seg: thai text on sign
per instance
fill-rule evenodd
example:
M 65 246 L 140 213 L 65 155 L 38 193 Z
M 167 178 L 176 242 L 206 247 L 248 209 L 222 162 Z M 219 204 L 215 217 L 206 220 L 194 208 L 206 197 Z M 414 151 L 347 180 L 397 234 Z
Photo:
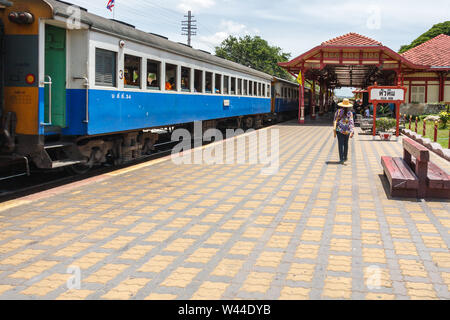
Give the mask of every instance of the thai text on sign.
M 372 88 L 370 96 L 370 100 L 387 101 L 404 101 L 405 99 L 405 91 L 402 89 L 374 88 Z

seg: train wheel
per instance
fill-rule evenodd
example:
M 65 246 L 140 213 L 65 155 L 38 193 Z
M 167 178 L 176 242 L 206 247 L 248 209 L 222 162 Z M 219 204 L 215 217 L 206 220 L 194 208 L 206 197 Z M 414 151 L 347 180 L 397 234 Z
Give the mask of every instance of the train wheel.
M 69 174 L 78 175 L 82 175 L 87 173 L 92 169 L 93 165 L 91 164 L 83 164 L 79 163 L 81 164 L 77 164 L 69 166 L 65 168 L 66 170 Z
M 245 121 L 245 125 L 246 129 L 249 129 L 254 128 L 254 119 L 252 117 L 248 117 Z

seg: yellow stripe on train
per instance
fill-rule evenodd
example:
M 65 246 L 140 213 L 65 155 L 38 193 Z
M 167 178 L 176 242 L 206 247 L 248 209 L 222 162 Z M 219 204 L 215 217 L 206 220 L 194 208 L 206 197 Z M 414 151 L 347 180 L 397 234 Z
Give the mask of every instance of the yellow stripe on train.
M 38 135 L 39 118 L 38 107 L 39 87 L 7 87 L 4 89 L 5 95 L 5 112 L 15 111 L 18 118 L 16 132 L 17 134 L 34 135 Z

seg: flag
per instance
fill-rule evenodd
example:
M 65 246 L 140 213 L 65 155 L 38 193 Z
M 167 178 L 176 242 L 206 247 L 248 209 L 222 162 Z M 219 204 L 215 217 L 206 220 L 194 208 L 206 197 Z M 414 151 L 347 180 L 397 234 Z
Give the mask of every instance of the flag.
M 107 9 L 111 11 L 112 11 L 112 9 L 115 5 L 115 0 L 109 0 L 107 5 Z
M 297 78 L 297 82 L 301 85 L 303 84 L 302 73 L 300 70 Z

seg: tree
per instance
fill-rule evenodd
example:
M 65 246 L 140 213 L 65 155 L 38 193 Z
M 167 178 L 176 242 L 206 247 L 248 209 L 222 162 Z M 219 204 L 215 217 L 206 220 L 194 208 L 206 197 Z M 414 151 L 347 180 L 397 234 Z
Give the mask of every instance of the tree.
M 293 80 L 292 76 L 282 68 L 277 65 L 278 62 L 285 62 L 289 61 L 291 54 L 283 52 L 281 48 L 274 46 L 270 46 L 266 40 L 264 40 L 258 36 L 253 37 L 246 35 L 248 36 L 238 38 L 231 36 L 222 42 L 221 45 L 215 48 L 215 52 L 216 56 L 238 63 L 243 65 L 277 77 L 289 80 Z
M 399 53 L 403 53 L 429 40 L 441 34 L 443 34 L 450 35 L 450 21 L 445 21 L 447 22 L 440 23 L 435 25 L 429 30 L 420 36 L 416 39 L 409 45 L 404 45 L 400 48 Z

